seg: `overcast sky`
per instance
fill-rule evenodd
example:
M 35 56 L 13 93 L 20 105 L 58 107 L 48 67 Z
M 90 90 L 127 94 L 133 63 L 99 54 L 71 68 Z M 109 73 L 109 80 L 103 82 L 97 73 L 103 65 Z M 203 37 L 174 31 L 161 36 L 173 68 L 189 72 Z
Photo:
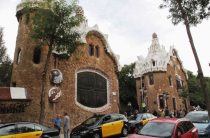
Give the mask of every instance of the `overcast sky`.
M 152 36 L 153 33 L 156 32 L 158 36 L 161 45 L 165 46 L 165 47 L 168 52 L 170 46 L 174 46 L 176 48 L 185 68 L 194 72 L 197 73 L 197 69 L 196 65 L 189 42 L 183 23 L 177 26 L 173 26 L 170 20 L 167 19 L 168 12 L 167 9 L 161 11 L 158 7 L 162 0 L 79 0 L 79 4 L 84 8 L 85 15 L 88 20 L 90 26 L 98 24 L 99 28 L 103 33 L 108 34 L 108 41 L 114 53 L 120 55 L 120 61 L 121 65 L 128 64 L 137 61 L 137 56 L 141 55 L 144 57 L 147 55 L 148 49 L 151 44 Z M 17 29 L 18 23 L 15 15 L 16 9 L 16 5 L 22 0 L 0 0 L 0 26 L 4 28 L 4 38 L 8 53 L 13 60 L 17 33 Z M 209 65 L 210 61 L 210 20 L 205 20 L 196 27 L 191 28 L 195 44 L 197 51 L 205 76 L 210 76 L 210 69 Z

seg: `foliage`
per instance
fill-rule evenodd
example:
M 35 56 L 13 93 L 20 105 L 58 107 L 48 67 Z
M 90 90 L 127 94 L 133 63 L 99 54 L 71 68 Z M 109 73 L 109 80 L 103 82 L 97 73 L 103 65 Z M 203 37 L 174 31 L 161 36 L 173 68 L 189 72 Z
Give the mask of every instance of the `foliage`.
M 178 23 L 183 22 L 185 23 L 185 16 L 187 17 L 188 21 L 189 24 L 192 25 L 196 26 L 197 24 L 202 22 L 203 19 L 208 18 L 209 15 L 210 17 L 210 4 L 209 0 L 173 0 L 163 0 L 163 2 L 160 6 L 160 8 L 163 8 L 168 7 L 169 9 L 170 15 L 167 17 L 171 20 L 174 25 L 180 24 Z M 183 9 L 182 11 L 179 6 L 179 1 L 181 5 L 181 6 Z M 183 10 L 183 14 L 182 12 Z
M 6 53 L 6 49 L 4 45 L 3 36 L 3 28 L 0 28 L 0 62 L 1 64 L 4 60 L 4 58 Z
M 80 23 L 85 19 L 83 18 L 85 17 L 76 15 L 77 6 L 75 1 L 70 5 L 69 5 L 63 0 L 58 1 L 54 0 L 47 0 L 48 5 L 45 2 L 45 8 L 40 8 L 36 10 L 35 14 L 32 18 L 31 34 L 33 39 L 38 40 L 40 40 L 41 45 L 43 46 L 47 45 L 50 49 L 55 50 L 59 53 L 64 53 L 68 55 L 74 52 L 79 43 L 80 38 L 80 34 L 75 28 L 80 25 Z
M 204 101 L 204 97 L 201 89 L 200 83 L 197 77 L 198 76 L 195 76 L 192 72 L 188 71 L 187 74 L 188 72 L 188 80 L 189 96 L 191 105 L 194 106 L 200 105 L 200 107 L 204 109 L 206 106 Z M 207 78 L 206 76 L 207 83 L 208 81 L 208 86 L 210 86 L 210 78 Z M 209 95 L 210 93 L 210 87 L 208 87 Z
M 121 106 L 122 108 L 127 106 L 128 102 L 131 102 L 132 106 L 134 109 L 138 109 L 137 101 L 136 96 L 137 98 L 136 91 L 136 85 L 135 80 L 133 76 L 133 72 L 135 65 L 133 62 L 132 64 L 128 65 L 124 65 L 124 66 L 120 72 L 119 75 L 119 84 L 120 96 L 120 100 Z M 120 110 L 124 110 L 126 109 L 122 109 Z
M 4 29 L 0 28 L 0 86 L 3 87 L 1 86 L 7 87 L 5 86 L 9 87 L 10 85 L 11 76 L 11 72 L 12 64 L 10 59 L 6 53 L 6 47 L 4 46 L 3 35 L 3 30 Z
M 163 0 L 163 4 L 160 5 L 160 8 L 168 7 L 170 15 L 167 17 L 171 18 L 172 23 L 175 25 L 176 25 L 181 22 L 183 22 L 186 28 L 186 30 L 190 44 L 192 50 L 194 55 L 198 70 L 198 77 L 200 81 L 200 84 L 202 92 L 203 92 L 207 110 L 208 110 L 208 114 L 210 117 L 210 101 L 206 83 L 203 73 L 202 69 L 193 40 L 192 34 L 191 33 L 190 26 L 195 26 L 199 23 L 201 23 L 203 19 L 207 19 L 210 15 L 210 1 L 208 0 Z

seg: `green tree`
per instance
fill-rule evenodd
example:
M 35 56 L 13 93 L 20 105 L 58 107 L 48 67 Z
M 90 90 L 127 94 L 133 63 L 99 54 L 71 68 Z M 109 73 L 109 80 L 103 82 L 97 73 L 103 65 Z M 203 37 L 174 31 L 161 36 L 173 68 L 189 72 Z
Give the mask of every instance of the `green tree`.
M 135 78 L 133 76 L 133 72 L 135 65 L 133 62 L 132 64 L 128 65 L 124 65 L 122 69 L 119 74 L 119 85 L 120 97 L 121 111 L 125 111 L 127 106 L 128 102 L 131 102 L 131 104 L 134 109 L 138 109 L 138 106 L 136 96 L 137 98 L 136 91 L 136 87 Z
M 34 40 L 35 38 L 35 41 L 40 43 L 40 46 L 47 46 L 48 48 L 47 58 L 46 59 L 42 76 L 41 91 L 40 113 L 39 122 L 42 124 L 45 118 L 45 103 L 46 91 L 45 89 L 47 77 L 48 67 L 52 53 L 53 50 L 56 50 L 57 52 L 64 53 L 65 57 L 68 56 L 75 51 L 75 49 L 79 46 L 80 42 L 80 34 L 76 29 L 84 19 L 85 18 L 81 15 L 75 13 L 78 7 L 76 3 L 78 2 L 76 0 L 71 3 L 72 4 L 67 4 L 65 0 L 46 0 L 46 1 L 38 3 L 39 4 L 39 8 L 35 8 L 31 6 L 31 2 L 25 4 L 26 6 L 25 11 L 27 16 L 28 16 L 32 15 L 29 13 L 33 12 L 31 19 L 32 19 L 31 26 L 31 35 Z
M 193 40 L 193 39 L 190 28 L 191 26 L 195 26 L 200 23 L 201 23 L 203 19 L 207 19 L 209 17 L 210 13 L 210 4 L 209 0 L 163 0 L 163 4 L 160 5 L 160 8 L 168 7 L 170 15 L 168 17 L 172 22 L 175 25 L 179 24 L 180 22 L 184 23 L 189 40 L 194 56 L 197 65 L 198 71 L 198 77 L 200 81 L 202 92 L 204 93 L 205 101 L 206 103 L 209 116 L 210 116 L 210 112 L 209 97 L 207 89 L 207 86 L 200 63 L 195 47 Z
M 9 57 L 6 53 L 6 48 L 4 44 L 3 37 L 3 28 L 0 28 L 0 84 L 1 88 L 2 86 L 6 87 L 5 86 L 9 87 L 10 86 L 11 74 L 11 69 L 12 65 L 11 61 Z
M 192 72 L 189 71 L 187 72 L 188 76 L 188 82 L 189 96 L 191 105 L 194 106 L 200 105 L 203 109 L 205 106 L 203 94 L 201 91 L 200 83 L 199 82 L 197 78 Z
M 0 65 L 4 60 L 4 58 L 6 54 L 6 49 L 4 45 L 3 34 L 3 28 L 0 28 Z

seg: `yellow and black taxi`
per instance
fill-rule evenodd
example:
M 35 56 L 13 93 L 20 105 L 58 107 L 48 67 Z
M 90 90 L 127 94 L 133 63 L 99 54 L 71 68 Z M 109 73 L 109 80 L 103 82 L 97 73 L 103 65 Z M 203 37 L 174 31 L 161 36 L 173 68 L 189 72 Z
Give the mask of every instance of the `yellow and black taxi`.
M 95 115 L 89 118 L 78 126 L 73 129 L 71 133 L 71 138 L 99 138 L 119 135 L 126 136 L 128 135 L 128 127 L 127 125 L 128 121 L 126 117 L 124 115 L 115 113 L 114 114 L 100 115 Z
M 157 118 L 157 117 L 150 113 L 140 113 L 136 115 L 131 118 L 128 123 L 129 128 L 129 132 L 132 133 L 136 133 L 146 124 L 151 120 L 155 118 Z
M 14 123 L 9 123 L 1 124 L 0 127 L 0 138 L 59 138 L 59 134 L 58 130 L 53 128 L 49 128 L 45 126 L 36 123 L 26 122 L 16 122 Z

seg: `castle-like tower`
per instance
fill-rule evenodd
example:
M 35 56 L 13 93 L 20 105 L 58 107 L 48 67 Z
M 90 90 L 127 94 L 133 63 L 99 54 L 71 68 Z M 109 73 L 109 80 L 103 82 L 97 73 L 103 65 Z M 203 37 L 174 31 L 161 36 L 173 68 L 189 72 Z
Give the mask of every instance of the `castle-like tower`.
M 112 51 L 107 40 L 108 36 L 99 31 L 98 26 L 89 27 L 87 21 L 84 21 L 78 29 L 82 33 L 81 40 L 85 43 L 78 47 L 76 51 L 67 59 L 56 58 L 60 53 L 54 51 L 50 59 L 49 70 L 47 73 L 47 83 L 45 87 L 46 91 L 45 103 L 45 114 L 46 118 L 44 124 L 51 124 L 50 120 L 58 113 L 68 112 L 73 126 L 83 121 L 95 113 L 104 113 L 119 112 L 119 96 L 118 75 L 117 75 L 120 68 L 118 58 Z M 30 30 L 29 25 L 31 22 L 29 14 L 24 13 L 24 2 L 30 2 L 32 7 L 40 6 L 43 1 L 41 0 L 23 0 L 17 7 L 17 17 L 19 24 L 14 60 L 12 75 L 12 85 L 15 87 L 22 87 L 26 88 L 29 97 L 31 101 L 25 112 L 17 115 L 18 116 L 22 116 L 22 120 L 38 122 L 40 113 L 41 85 L 41 79 L 48 49 L 44 46 L 40 47 L 37 45 L 36 41 L 31 38 L 29 34 Z M 84 15 L 84 13 L 81 7 L 78 7 L 77 13 Z
M 138 103 L 141 110 L 146 109 L 150 110 L 151 112 L 155 110 L 157 111 L 161 109 L 165 109 L 167 107 L 170 111 L 181 110 L 179 109 L 189 110 L 189 100 L 183 96 L 183 92 L 187 89 L 187 75 L 184 69 L 181 61 L 175 48 L 171 47 L 170 48 L 169 52 L 166 52 L 165 48 L 159 44 L 158 38 L 156 32 L 152 36 L 152 43 L 149 49 L 148 48 L 148 53 L 146 58 L 139 56 L 135 66 L 134 72 L 134 76 L 136 80 L 137 98 Z

